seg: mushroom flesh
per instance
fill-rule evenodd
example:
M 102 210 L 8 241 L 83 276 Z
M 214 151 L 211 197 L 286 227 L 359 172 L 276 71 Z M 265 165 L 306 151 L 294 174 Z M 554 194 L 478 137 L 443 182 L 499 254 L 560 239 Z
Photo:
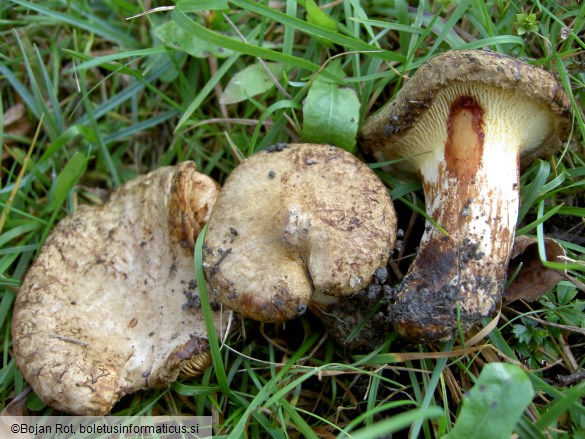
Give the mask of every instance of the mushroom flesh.
M 166 167 L 136 178 L 115 191 L 103 205 L 82 207 L 58 223 L 45 242 L 38 257 L 29 270 L 17 295 L 12 324 L 14 358 L 23 375 L 41 399 L 54 408 L 77 415 L 102 415 L 108 413 L 121 396 L 143 389 L 168 386 L 181 373 L 192 374 L 203 371 L 210 363 L 206 332 L 194 278 L 193 247 L 197 235 L 208 218 L 219 191 L 218 185 L 210 178 L 197 172 L 192 161 L 173 167 Z M 221 313 L 215 310 L 213 315 L 217 330 L 221 329 Z
M 360 149 L 381 161 L 402 159 L 389 167 L 394 174 L 420 178 L 425 194 L 427 214 L 447 232 L 444 233 L 427 221 L 416 259 L 391 299 L 390 312 L 395 328 L 401 335 L 416 340 L 449 339 L 459 327 L 466 329 L 478 320 L 491 314 L 500 298 L 505 281 L 507 264 L 514 235 L 519 203 L 519 171 L 534 160 L 557 152 L 567 138 L 571 122 L 569 98 L 555 78 L 548 72 L 513 58 L 489 51 L 463 50 L 442 53 L 423 64 L 392 101 L 367 120 L 359 136 Z
M 386 265 L 395 240 L 395 212 L 386 188 L 372 170 L 348 152 L 332 146 L 308 144 L 277 144 L 248 158 L 231 173 L 220 194 L 209 221 L 204 243 L 204 268 L 213 298 L 249 318 L 269 322 L 282 322 L 302 315 L 310 304 L 325 307 L 362 289 L 371 282 L 376 269 Z

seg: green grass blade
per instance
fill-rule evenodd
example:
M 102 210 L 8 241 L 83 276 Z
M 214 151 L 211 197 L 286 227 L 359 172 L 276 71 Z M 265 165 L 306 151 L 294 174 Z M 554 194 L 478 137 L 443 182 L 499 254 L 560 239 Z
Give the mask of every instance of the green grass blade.
M 563 205 L 559 205 L 554 207 L 531 223 L 521 228 L 516 230 L 516 236 L 518 236 L 526 234 L 534 229 L 538 226 L 546 221 L 559 212 L 563 207 Z
M 301 345 L 301 346 L 280 369 L 278 373 L 262 387 L 258 393 L 248 405 L 238 422 L 230 433 L 229 438 L 240 439 L 238 438 L 244 437 L 245 427 L 250 417 L 257 407 L 265 403 L 270 394 L 280 387 L 282 379 L 289 371 L 316 341 L 319 337 L 319 333 L 315 333 Z
M 541 190 L 550 174 L 550 164 L 543 161 L 539 161 L 536 168 L 531 173 L 535 174 L 531 183 L 521 189 L 520 195 L 521 197 L 521 201 L 518 219 L 518 223 L 524 218 L 541 193 Z
M 285 25 L 290 26 L 303 32 L 329 40 L 334 43 L 342 46 L 349 50 L 368 51 L 373 53 L 369 54 L 374 57 L 379 57 L 386 60 L 399 62 L 404 60 L 401 55 L 387 51 L 381 51 L 378 47 L 365 43 L 358 39 L 341 34 L 287 15 L 279 11 L 250 0 L 230 0 L 230 3 Z
M 69 49 L 64 49 L 65 52 L 73 56 L 79 57 L 83 56 L 86 60 L 79 64 L 66 70 L 64 74 L 70 74 L 74 71 L 81 71 L 90 69 L 96 67 L 102 67 L 107 68 L 106 66 L 114 61 L 117 61 L 128 58 L 134 58 L 136 59 L 148 56 L 156 55 L 167 52 L 169 50 L 164 46 L 158 46 L 149 48 L 115 53 L 94 58 L 90 58 L 85 55 Z M 117 69 L 119 66 L 112 64 L 112 69 Z
M 179 130 L 199 107 L 201 104 L 213 90 L 216 84 L 226 75 L 229 70 L 240 57 L 240 54 L 236 53 L 225 60 L 214 76 L 208 81 L 189 105 L 177 123 L 175 131 Z
M 173 20 L 182 28 L 193 36 L 233 51 L 282 63 L 290 66 L 294 66 L 306 69 L 312 71 L 317 71 L 319 66 L 304 59 L 285 54 L 251 44 L 242 42 L 229 37 L 224 36 L 207 29 L 190 19 L 182 8 L 184 6 L 181 0 L 177 5 L 172 14 Z
M 448 357 L 444 357 L 437 360 L 430 379 L 425 389 L 425 393 L 421 405 L 421 410 L 426 411 L 427 409 L 431 413 L 438 413 L 443 414 L 443 410 L 438 407 L 430 407 L 433 400 L 435 390 L 443 373 L 443 371 L 447 363 Z M 411 430 L 412 437 L 419 437 L 420 430 L 429 415 L 421 416 L 414 421 Z M 443 351 L 448 352 L 453 348 L 455 340 L 454 339 L 444 344 Z
M 373 425 L 357 430 L 350 435 L 351 439 L 369 439 L 373 438 L 384 437 L 405 429 L 414 424 L 421 424 L 426 421 L 431 419 L 435 419 L 443 416 L 443 412 L 441 408 L 437 407 L 431 407 L 424 409 L 416 409 L 396 415 L 378 422 Z M 411 433 L 410 437 L 420 437 Z
M 134 48 L 138 46 L 136 40 L 127 33 L 113 26 L 106 21 L 94 15 L 87 14 L 87 11 L 80 11 L 76 2 L 63 2 L 67 6 L 73 9 L 78 13 L 84 15 L 84 19 L 46 7 L 38 3 L 34 3 L 24 0 L 8 0 L 11 2 L 24 7 L 29 10 L 33 10 L 37 12 L 53 19 L 63 24 L 67 24 L 91 33 L 95 33 L 108 40 L 117 42 L 125 46 Z
M 581 382 L 581 383 L 563 392 L 562 396 L 556 398 L 544 407 L 541 415 L 534 425 L 539 430 L 543 430 L 555 423 L 562 414 L 568 411 L 569 408 L 574 405 L 580 405 L 583 407 L 581 403 L 581 398 L 585 397 L 585 382 Z
M 205 225 L 202 229 L 197 238 L 194 251 L 194 266 L 202 312 L 203 312 L 206 330 L 215 373 L 219 387 L 223 393 L 229 396 L 231 392 L 227 379 L 216 330 L 213 317 L 203 267 L 203 246 L 207 225 Z

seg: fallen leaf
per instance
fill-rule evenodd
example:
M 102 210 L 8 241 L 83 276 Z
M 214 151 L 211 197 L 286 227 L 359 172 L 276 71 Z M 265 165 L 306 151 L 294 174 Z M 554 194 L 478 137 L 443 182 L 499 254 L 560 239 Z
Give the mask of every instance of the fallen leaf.
M 258 64 L 252 64 L 234 75 L 228 83 L 224 92 L 220 99 L 220 103 L 227 105 L 247 100 L 250 97 L 258 95 L 267 91 L 274 87 L 275 85 L 271 78 L 262 65 Z M 267 67 L 274 76 L 278 77 L 282 67 L 280 63 L 265 63 Z
M 516 276 L 511 283 L 505 290 L 503 296 L 504 301 L 508 303 L 518 300 L 524 300 L 530 302 L 537 300 L 557 285 L 560 280 L 564 279 L 563 273 L 559 271 L 546 267 L 542 264 L 538 252 L 538 244 L 536 239 L 525 236 L 520 236 L 515 239 L 508 267 L 508 277 L 512 276 L 521 264 L 523 264 Z M 544 238 L 547 257 L 551 262 L 562 262 L 566 255 L 564 248 L 552 238 Z
M 169 21 L 154 28 L 154 35 L 166 45 L 175 49 L 183 51 L 197 58 L 205 58 L 212 56 L 219 58 L 225 58 L 233 53 L 231 50 L 220 47 L 214 44 L 195 37 L 188 33 L 173 21 Z
M 25 107 L 22 103 L 17 103 L 5 111 L 3 115 L 3 120 L 2 120 L 5 137 L 11 136 L 18 137 L 26 136 L 33 127 L 27 119 Z M 16 139 L 6 138 L 4 140 L 7 145 L 17 143 Z
M 8 126 L 15 123 L 25 115 L 25 109 L 23 103 L 18 103 L 11 107 L 4 112 L 3 117 L 3 122 L 4 128 Z

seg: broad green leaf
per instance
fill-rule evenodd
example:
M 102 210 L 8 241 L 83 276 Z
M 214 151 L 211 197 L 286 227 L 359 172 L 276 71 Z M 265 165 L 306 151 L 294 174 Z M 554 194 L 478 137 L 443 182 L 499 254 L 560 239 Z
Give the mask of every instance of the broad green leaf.
M 306 0 L 307 20 L 309 23 L 325 28 L 329 30 L 336 31 L 337 27 L 335 19 L 334 19 L 320 9 L 317 5 L 313 0 Z
M 270 76 L 261 64 L 257 63 L 247 67 L 233 76 L 227 85 L 225 90 L 220 100 L 221 103 L 227 105 L 247 100 L 250 97 L 266 92 L 275 86 Z M 272 74 L 277 78 L 281 70 L 281 63 L 265 63 Z
M 154 28 L 155 35 L 166 45 L 175 49 L 183 51 L 197 58 L 205 58 L 209 56 L 220 57 L 227 57 L 233 53 L 231 50 L 220 47 L 214 44 L 194 36 L 181 28 L 175 21 L 170 21 Z
M 358 126 L 360 102 L 354 89 L 340 85 L 321 74 L 311 86 L 303 106 L 303 130 L 302 137 L 304 142 L 315 143 L 332 144 L 353 153 L 355 153 L 356 137 Z M 339 68 L 334 65 L 326 70 L 335 76 L 339 76 Z
M 462 408 L 454 427 L 454 429 L 442 439 L 455 439 L 459 438 L 474 439 L 509 439 L 517 423 L 534 395 L 534 390 L 527 374 L 520 368 L 511 364 L 499 363 L 492 363 L 485 366 L 475 384 L 468 394 L 463 399 Z

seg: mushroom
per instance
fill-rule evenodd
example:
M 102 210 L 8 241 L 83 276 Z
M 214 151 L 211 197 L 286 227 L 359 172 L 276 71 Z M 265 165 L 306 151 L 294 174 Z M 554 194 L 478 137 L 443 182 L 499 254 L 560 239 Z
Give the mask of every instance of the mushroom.
M 380 161 L 401 159 L 390 167 L 390 172 L 409 177 L 418 176 L 422 181 L 428 214 L 444 229 L 444 233 L 427 221 L 417 256 L 391 299 L 390 314 L 396 330 L 403 336 L 416 340 L 449 339 L 460 326 L 464 330 L 493 311 L 500 298 L 505 281 L 507 263 L 514 236 L 519 200 L 519 171 L 534 160 L 555 153 L 567 138 L 571 122 L 570 101 L 560 85 L 550 73 L 510 57 L 488 51 L 463 50 L 443 53 L 426 62 L 398 93 L 395 99 L 366 121 L 359 137 L 360 148 Z
M 204 242 L 204 269 L 213 297 L 223 304 L 249 318 L 269 322 L 282 322 L 302 315 L 310 304 L 324 308 L 360 290 L 371 281 L 376 269 L 386 265 L 394 244 L 395 216 L 393 205 L 386 188 L 372 170 L 348 152 L 333 146 L 308 144 L 277 144 L 248 158 L 231 173 L 222 190 L 210 218 Z
M 210 177 L 197 173 L 191 161 L 174 167 L 166 167 L 136 178 L 119 188 L 103 205 L 82 207 L 58 223 L 45 242 L 36 260 L 30 268 L 17 295 L 12 323 L 14 358 L 24 377 L 42 400 L 56 409 L 79 415 L 102 415 L 108 413 L 121 396 L 143 389 L 165 387 L 175 380 L 179 373 L 195 374 L 205 369 L 210 363 L 206 332 L 194 278 L 193 246 L 198 233 L 208 218 L 219 191 L 217 184 Z M 222 314 L 215 310 L 213 317 L 219 332 Z

